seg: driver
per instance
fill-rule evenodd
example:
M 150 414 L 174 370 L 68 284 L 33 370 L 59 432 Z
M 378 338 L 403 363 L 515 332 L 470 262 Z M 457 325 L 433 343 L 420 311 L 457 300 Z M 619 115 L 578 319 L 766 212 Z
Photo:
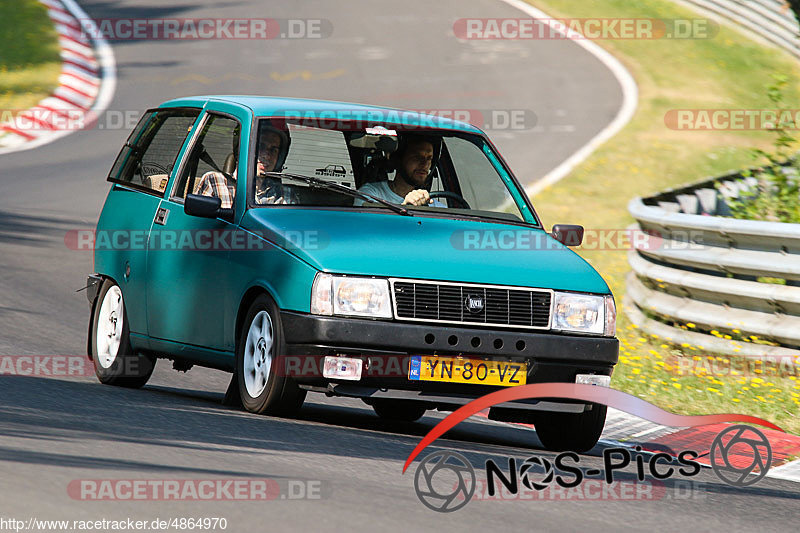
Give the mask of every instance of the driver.
M 284 133 L 268 125 L 261 125 L 257 149 L 257 162 L 255 184 L 255 203 L 260 204 L 294 204 L 299 203 L 298 195 L 288 187 L 282 184 L 279 179 L 266 176 L 266 172 L 279 172 L 283 164 L 279 165 L 279 161 L 288 147 L 288 139 Z
M 436 200 L 431 200 L 429 190 L 430 185 L 429 178 L 434 159 L 434 145 L 432 140 L 424 137 L 409 136 L 399 150 L 391 156 L 395 159 L 397 170 L 393 181 L 368 182 L 357 190 L 396 204 L 420 206 L 431 204 L 438 207 L 447 207 L 442 203 Z M 354 205 L 359 206 L 364 204 L 364 200 L 356 200 Z

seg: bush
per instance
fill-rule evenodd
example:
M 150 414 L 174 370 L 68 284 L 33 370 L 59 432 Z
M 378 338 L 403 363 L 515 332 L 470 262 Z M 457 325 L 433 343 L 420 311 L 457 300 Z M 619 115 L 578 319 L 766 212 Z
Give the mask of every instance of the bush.
M 746 177 L 755 177 L 757 181 L 756 188 L 748 192 L 743 192 L 740 198 L 728 201 L 733 218 L 791 223 L 800 223 L 800 182 L 798 178 L 798 159 L 790 157 L 790 151 L 798 141 L 789 131 L 797 127 L 792 120 L 777 120 L 770 130 L 775 134 L 772 150 L 768 152 L 760 149 L 752 149 L 752 156 L 760 163 L 767 161 L 761 168 L 745 171 L 741 174 Z M 782 75 L 774 75 L 775 82 L 768 87 L 767 96 L 779 112 L 784 110 L 784 91 L 788 81 L 787 77 Z

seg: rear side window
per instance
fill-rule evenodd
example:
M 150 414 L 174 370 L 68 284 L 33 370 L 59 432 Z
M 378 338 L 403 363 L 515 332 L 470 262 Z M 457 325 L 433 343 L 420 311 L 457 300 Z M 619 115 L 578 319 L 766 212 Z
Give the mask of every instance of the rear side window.
M 180 151 L 201 110 L 187 109 L 150 110 L 142 117 L 118 156 L 109 174 L 108 181 L 126 185 L 149 192 L 163 193 Z

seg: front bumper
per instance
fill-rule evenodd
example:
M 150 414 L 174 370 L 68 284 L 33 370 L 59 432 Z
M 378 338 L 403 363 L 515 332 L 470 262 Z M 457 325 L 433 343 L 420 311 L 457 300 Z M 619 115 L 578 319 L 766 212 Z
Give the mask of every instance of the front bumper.
M 406 353 L 412 354 L 475 355 L 504 357 L 516 361 L 529 359 L 570 364 L 584 363 L 589 365 L 612 366 L 618 361 L 619 341 L 615 338 L 609 338 L 524 331 L 511 331 L 487 328 L 468 328 L 453 326 L 415 324 L 391 321 L 319 316 L 283 311 L 281 317 L 286 341 L 290 348 L 305 353 L 310 349 L 322 349 L 329 348 L 339 352 L 361 351 L 365 353 L 376 352 L 391 354 Z
M 337 317 L 326 317 L 283 311 L 281 315 L 288 357 L 316 358 L 317 364 L 307 365 L 297 362 L 296 369 L 306 369 L 293 377 L 306 389 L 331 395 L 361 398 L 368 402 L 378 399 L 393 399 L 425 402 L 432 408 L 453 408 L 501 388 L 484 385 L 408 380 L 408 356 L 413 355 L 428 355 L 459 356 L 528 363 L 526 383 L 561 382 L 574 382 L 577 374 L 593 374 L 610 375 L 618 359 L 618 339 L 548 333 L 405 323 L 401 322 Z M 322 378 L 320 362 L 325 355 L 340 355 L 363 358 L 364 370 L 360 381 L 341 381 Z M 581 403 L 559 400 L 524 400 L 503 405 L 504 408 L 573 412 L 582 412 L 587 406 Z

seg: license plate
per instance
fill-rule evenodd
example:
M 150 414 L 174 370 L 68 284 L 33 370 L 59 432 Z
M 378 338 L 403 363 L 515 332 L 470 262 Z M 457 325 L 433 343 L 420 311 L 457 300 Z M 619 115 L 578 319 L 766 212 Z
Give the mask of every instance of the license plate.
M 499 386 L 516 386 L 526 384 L 527 365 L 523 363 L 457 358 L 426 356 L 411 356 L 409 370 L 409 379 L 414 380 L 476 384 Z

